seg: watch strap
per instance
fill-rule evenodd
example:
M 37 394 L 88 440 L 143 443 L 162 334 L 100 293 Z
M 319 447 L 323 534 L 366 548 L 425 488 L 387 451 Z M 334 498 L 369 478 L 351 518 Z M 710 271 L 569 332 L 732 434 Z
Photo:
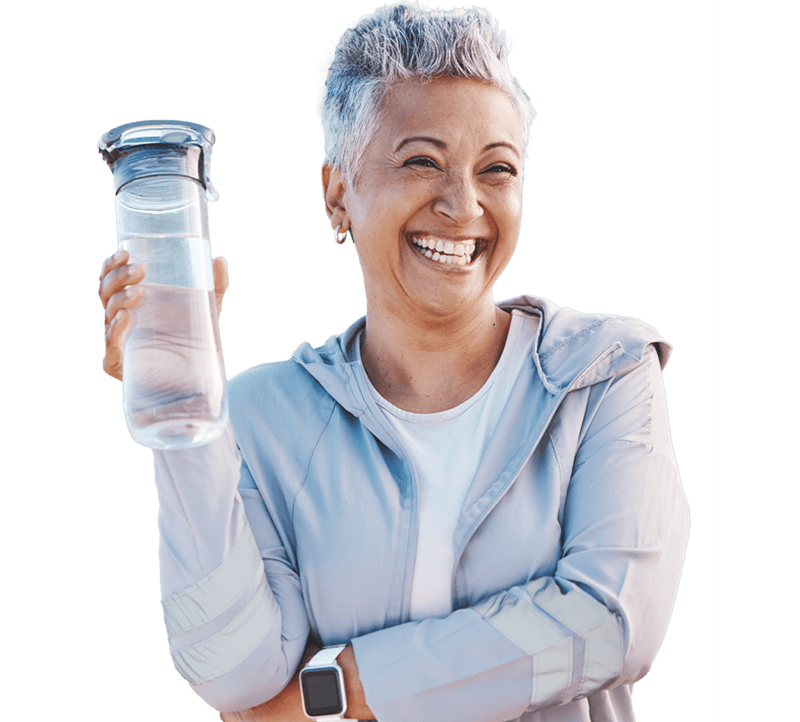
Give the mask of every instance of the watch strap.
M 309 661 L 306 665 L 306 667 L 312 667 L 327 666 L 333 663 L 341 652 L 344 650 L 347 645 L 342 644 L 323 648 L 317 652 Z

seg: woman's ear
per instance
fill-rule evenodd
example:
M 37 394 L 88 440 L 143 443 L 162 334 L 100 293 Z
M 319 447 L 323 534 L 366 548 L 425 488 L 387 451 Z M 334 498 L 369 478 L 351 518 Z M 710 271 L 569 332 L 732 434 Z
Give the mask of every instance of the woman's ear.
M 327 165 L 323 165 L 322 170 L 322 176 L 323 192 L 327 215 L 332 220 L 332 225 L 341 226 L 345 226 L 347 213 L 344 201 L 344 197 L 346 186 L 344 179 L 340 170 Z

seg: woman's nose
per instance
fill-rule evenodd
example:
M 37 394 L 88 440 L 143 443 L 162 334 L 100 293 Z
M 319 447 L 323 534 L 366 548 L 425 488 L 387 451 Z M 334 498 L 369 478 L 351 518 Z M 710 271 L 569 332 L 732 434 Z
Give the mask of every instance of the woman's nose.
M 477 189 L 472 178 L 454 174 L 448 175 L 444 180 L 444 185 L 439 196 L 434 203 L 434 210 L 448 217 L 459 226 L 465 226 L 483 215 L 483 209 L 479 202 Z

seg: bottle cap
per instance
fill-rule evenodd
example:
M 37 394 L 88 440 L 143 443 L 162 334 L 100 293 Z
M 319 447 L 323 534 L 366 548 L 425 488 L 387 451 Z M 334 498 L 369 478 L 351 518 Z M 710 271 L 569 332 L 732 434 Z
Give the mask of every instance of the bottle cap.
M 99 151 L 114 173 L 116 189 L 133 179 L 147 175 L 187 175 L 201 182 L 205 189 L 207 200 L 214 201 L 219 197 L 210 180 L 210 157 L 215 138 L 212 130 L 196 123 L 171 120 L 147 120 L 120 125 L 103 134 L 98 142 Z M 138 151 L 144 152 L 146 163 L 135 163 L 133 156 Z M 127 159 L 124 163 L 116 165 L 121 158 Z

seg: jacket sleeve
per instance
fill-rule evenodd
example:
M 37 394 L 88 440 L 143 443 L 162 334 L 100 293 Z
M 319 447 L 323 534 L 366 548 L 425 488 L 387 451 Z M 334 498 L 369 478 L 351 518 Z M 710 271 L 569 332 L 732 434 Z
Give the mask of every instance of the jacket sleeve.
M 229 427 L 222 437 L 202 447 L 181 451 L 155 451 L 155 468 L 160 507 L 159 513 L 162 602 L 173 661 L 179 672 L 205 701 L 220 711 L 242 710 L 265 702 L 285 687 L 299 664 L 308 635 L 308 623 L 297 574 L 289 561 Z
M 525 712 L 559 705 L 620 684 L 634 682 L 647 672 L 664 636 L 674 602 L 688 536 L 688 512 L 673 456 L 657 354 L 650 348 L 642 361 L 626 374 L 591 387 L 573 459 L 558 459 L 562 467 L 571 468 L 562 524 L 562 552 L 554 574 L 503 591 L 442 618 L 408 623 L 355 638 L 353 645 L 367 701 L 379 721 L 483 722 L 515 719 Z

